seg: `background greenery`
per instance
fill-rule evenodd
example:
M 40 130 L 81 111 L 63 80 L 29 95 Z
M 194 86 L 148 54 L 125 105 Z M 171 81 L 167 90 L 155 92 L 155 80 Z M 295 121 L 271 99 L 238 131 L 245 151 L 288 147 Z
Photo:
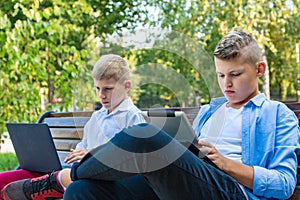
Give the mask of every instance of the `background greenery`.
M 274 99 L 285 101 L 298 101 L 297 90 L 299 90 L 299 61 L 297 57 L 296 47 L 299 43 L 300 31 L 300 15 L 299 8 L 300 4 L 298 0 L 270 0 L 253 1 L 231 0 L 224 1 L 214 0 L 155 0 L 151 1 L 133 0 L 71 0 L 67 1 L 57 0 L 9 0 L 0 2 L 0 135 L 5 129 L 5 121 L 35 122 L 42 113 L 48 110 L 64 111 L 69 110 L 81 110 L 90 109 L 93 102 L 97 101 L 94 94 L 90 72 L 93 65 L 100 55 L 107 53 L 117 53 L 125 57 L 128 61 L 134 74 L 133 79 L 140 87 L 135 89 L 131 94 L 134 101 L 139 107 L 168 106 L 197 106 L 208 102 L 211 97 L 218 94 L 217 90 L 209 83 L 214 82 L 214 78 L 208 81 L 206 74 L 210 74 L 204 66 L 213 70 L 212 53 L 219 39 L 234 26 L 241 26 L 247 32 L 251 33 L 265 52 L 265 57 L 269 67 L 269 75 L 264 77 L 260 84 L 261 90 Z M 134 35 L 141 28 L 157 31 L 145 37 L 144 46 L 137 48 L 138 42 L 124 45 L 125 33 Z M 156 79 L 168 82 L 176 72 L 185 80 L 179 85 L 175 82 L 170 86 L 150 80 Z M 168 76 L 157 77 L 158 72 Z M 152 43 L 151 48 L 146 47 L 148 43 Z M 206 58 L 199 58 L 202 54 Z
M 0 153 L 0 171 L 6 171 L 11 170 L 16 168 L 18 164 L 18 161 L 15 154 L 13 153 Z

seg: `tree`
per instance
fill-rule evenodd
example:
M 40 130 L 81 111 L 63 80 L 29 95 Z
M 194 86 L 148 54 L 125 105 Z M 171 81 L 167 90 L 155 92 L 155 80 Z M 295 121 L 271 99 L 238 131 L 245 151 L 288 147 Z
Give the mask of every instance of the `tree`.
M 10 0 L 0 2 L 0 32 L 1 46 L 0 73 L 1 77 L 0 86 L 1 91 L 0 134 L 5 130 L 5 121 L 27 121 L 34 122 L 43 111 L 54 109 L 58 110 L 79 109 L 86 109 L 87 103 L 95 101 L 90 76 L 91 66 L 90 61 L 97 43 L 105 41 L 108 35 L 120 32 L 121 28 L 133 29 L 139 22 L 144 11 L 138 6 L 141 2 L 137 0 L 127 0 L 119 1 L 109 0 L 105 1 L 101 0 L 72 0 L 68 1 L 52 0 L 22 0 L 16 1 Z
M 161 1 L 157 0 L 152 2 L 152 6 L 158 7 L 159 12 L 158 17 L 162 27 L 166 28 L 170 31 L 176 31 L 194 38 L 198 38 L 199 44 L 212 56 L 214 48 L 223 35 L 229 31 L 233 26 L 240 26 L 247 32 L 251 33 L 258 42 L 265 53 L 265 57 L 269 67 L 270 77 L 266 76 L 260 84 L 261 88 L 268 97 L 270 92 L 272 94 L 271 98 L 279 98 L 284 101 L 288 96 L 296 96 L 297 80 L 298 71 L 295 65 L 295 45 L 299 40 L 299 23 L 296 22 L 299 18 L 299 1 L 295 0 L 253 1 L 222 1 L 212 0 L 188 1 L 184 0 L 178 1 Z M 279 95 L 274 94 L 278 91 Z M 271 91 L 268 90 L 270 85 Z

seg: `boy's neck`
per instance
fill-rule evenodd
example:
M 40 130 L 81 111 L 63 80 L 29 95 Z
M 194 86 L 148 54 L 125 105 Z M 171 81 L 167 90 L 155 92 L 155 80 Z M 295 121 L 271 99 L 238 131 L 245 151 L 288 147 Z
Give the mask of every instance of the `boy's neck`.
M 117 107 L 120 107 L 118 106 L 128 98 L 128 96 L 124 96 L 126 97 L 118 103 L 120 104 L 118 104 L 113 108 L 111 109 L 107 109 L 107 114 L 109 114 L 113 112 Z
M 253 98 L 259 94 L 259 91 L 256 91 L 253 93 L 247 98 L 242 101 L 234 103 L 228 102 L 226 106 L 228 107 L 232 107 L 233 108 L 238 109 L 244 106 L 249 100 Z

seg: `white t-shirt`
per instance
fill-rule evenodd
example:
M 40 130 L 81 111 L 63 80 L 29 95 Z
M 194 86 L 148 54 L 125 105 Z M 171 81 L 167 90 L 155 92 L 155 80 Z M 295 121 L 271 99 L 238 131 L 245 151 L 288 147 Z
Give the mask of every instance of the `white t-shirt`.
M 228 158 L 236 161 L 242 163 L 241 159 L 242 157 L 242 147 L 241 149 L 242 141 L 242 115 L 243 107 L 237 109 L 230 107 L 225 106 L 225 112 L 223 124 L 222 123 L 214 122 L 212 125 L 212 117 L 209 118 L 201 130 L 201 134 L 199 137 L 200 140 L 205 140 L 212 143 L 219 152 L 224 156 Z M 209 131 L 211 125 L 216 126 L 221 126 L 219 130 L 220 130 L 220 134 L 213 134 L 218 136 L 218 138 L 210 138 L 207 134 Z M 240 183 L 239 185 L 244 193 L 246 198 L 248 199 L 245 189 Z
M 242 112 L 243 108 L 242 106 L 239 110 L 231 107 L 227 107 L 226 105 L 225 110 L 225 118 L 223 123 L 223 127 L 220 123 L 213 123 L 212 125 L 212 117 L 210 117 L 204 125 L 201 131 L 201 134 L 199 138 L 201 140 L 205 140 L 212 143 L 219 152 L 224 156 L 231 159 L 236 161 L 241 162 L 241 156 L 242 148 L 241 150 L 242 136 Z M 220 127 L 220 133 L 218 134 L 214 134 L 218 136 L 218 138 L 211 139 L 207 134 L 209 131 L 211 125 L 215 126 L 222 126 L 222 127 Z

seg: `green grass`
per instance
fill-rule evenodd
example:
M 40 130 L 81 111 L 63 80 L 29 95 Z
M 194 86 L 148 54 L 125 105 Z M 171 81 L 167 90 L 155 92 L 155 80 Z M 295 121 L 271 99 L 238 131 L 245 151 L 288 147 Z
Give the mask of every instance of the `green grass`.
M 16 168 L 18 164 L 18 161 L 16 155 L 13 153 L 0 153 L 0 171 L 6 171 L 11 170 Z

